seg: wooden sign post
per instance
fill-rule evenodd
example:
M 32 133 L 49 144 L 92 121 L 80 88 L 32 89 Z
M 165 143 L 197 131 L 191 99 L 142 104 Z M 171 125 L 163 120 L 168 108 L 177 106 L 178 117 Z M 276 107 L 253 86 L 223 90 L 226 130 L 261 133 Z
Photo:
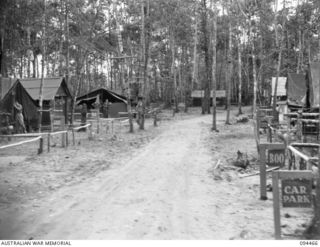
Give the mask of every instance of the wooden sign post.
M 312 180 L 314 176 L 311 171 L 273 171 L 272 176 L 273 199 L 274 215 L 275 239 L 281 239 L 281 231 L 280 208 L 280 201 L 282 201 L 283 207 L 300 207 L 312 207 Z M 282 193 L 280 198 L 279 187 L 279 180 L 281 180 L 281 189 Z
M 260 175 L 260 199 L 263 200 L 267 200 L 266 181 L 266 166 L 267 164 L 272 167 L 283 167 L 285 164 L 285 144 L 281 143 L 261 143 L 260 145 L 259 143 Z

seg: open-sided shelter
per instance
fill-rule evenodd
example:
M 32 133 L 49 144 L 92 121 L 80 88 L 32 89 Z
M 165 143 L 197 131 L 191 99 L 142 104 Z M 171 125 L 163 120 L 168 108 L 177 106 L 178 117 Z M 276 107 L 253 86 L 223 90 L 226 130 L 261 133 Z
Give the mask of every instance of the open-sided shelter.
M 287 88 L 286 90 L 287 77 L 278 77 L 277 90 L 276 101 L 278 102 L 285 101 L 287 96 Z M 273 102 L 275 90 L 276 81 L 276 77 L 272 77 L 271 90 L 271 102 Z
M 43 89 L 43 109 L 49 111 L 44 111 L 42 117 L 42 126 L 51 126 L 54 117 L 58 115 L 60 117 L 64 117 L 65 123 L 68 123 L 68 112 L 70 107 L 68 107 L 72 99 L 72 97 L 67 85 L 65 79 L 61 77 L 57 77 L 53 78 L 44 78 Z M 20 83 L 26 90 L 31 97 L 37 104 L 38 107 L 39 105 L 40 88 L 41 82 L 41 78 L 30 78 L 26 79 L 19 79 Z
M 287 92 L 286 94 L 286 86 L 287 78 L 285 77 L 278 77 L 277 92 L 277 97 L 278 97 L 286 96 Z M 272 97 L 274 94 L 276 81 L 276 77 L 272 77 Z
M 93 109 L 94 107 L 94 103 L 99 101 L 100 105 L 105 103 L 107 99 L 109 103 L 109 117 L 119 117 L 119 112 L 127 112 L 127 101 L 126 97 L 121 95 L 102 87 L 94 90 L 77 98 L 77 105 L 86 104 L 88 109 Z
M 15 120 L 16 113 L 17 113 L 14 107 L 14 103 L 17 102 L 22 105 L 23 109 L 23 114 L 27 130 L 33 129 L 37 127 L 38 119 L 38 108 L 36 103 L 31 97 L 18 79 L 16 81 L 5 95 L 0 102 L 0 110 L 4 113 L 8 114 L 11 124 L 14 124 Z

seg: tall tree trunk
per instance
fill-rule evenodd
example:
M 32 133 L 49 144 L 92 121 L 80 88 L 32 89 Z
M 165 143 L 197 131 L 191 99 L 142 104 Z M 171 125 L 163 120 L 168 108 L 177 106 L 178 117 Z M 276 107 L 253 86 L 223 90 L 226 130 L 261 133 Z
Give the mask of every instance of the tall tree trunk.
M 70 61 L 70 53 L 69 34 L 69 10 L 68 1 L 70 0 L 65 0 L 65 28 L 66 46 L 66 72 L 65 79 L 68 86 L 70 86 L 70 69 L 69 65 Z M 71 114 L 70 123 L 73 124 L 74 120 L 74 116 L 75 106 L 76 102 L 72 100 L 71 105 Z
M 198 27 L 199 23 L 198 10 L 198 3 L 194 3 L 197 4 L 195 16 L 195 22 L 194 35 L 194 39 L 193 56 L 193 63 L 192 78 L 191 91 L 195 89 L 196 88 L 198 88 L 194 86 L 197 85 L 197 80 L 198 62 L 198 58 L 197 60 L 198 54 L 197 50 L 198 42 Z
M 123 41 L 120 28 L 120 24 L 116 17 L 116 27 L 118 43 L 118 53 L 119 57 L 121 57 L 123 54 Z M 119 73 L 120 79 L 120 87 L 123 94 L 125 88 L 124 81 L 124 59 L 121 58 L 119 60 L 119 67 L 120 75 Z
M 27 57 L 27 77 L 30 78 L 31 76 L 31 52 L 30 54 L 31 48 L 31 39 L 30 41 L 31 32 L 30 27 L 27 27 L 27 43 L 28 47 L 27 54 L 28 52 Z
M 43 96 L 44 78 L 45 61 L 46 55 L 46 13 L 46 0 L 43 0 L 44 7 L 43 16 L 43 24 L 42 47 L 42 58 L 41 75 L 41 79 L 39 97 L 39 118 L 38 123 L 39 129 L 39 133 L 41 132 L 42 124 L 42 120 L 43 102 Z
M 284 28 L 282 28 L 281 37 L 278 37 L 277 41 L 276 39 L 276 44 L 279 51 L 278 56 L 278 60 L 276 76 L 275 87 L 273 98 L 273 115 L 276 119 L 277 112 L 276 114 L 276 111 L 277 93 L 278 81 L 280 74 L 281 65 L 282 55 L 284 44 L 283 39 L 282 41 L 284 34 Z M 286 26 L 285 25 L 285 18 L 283 18 L 282 27 Z M 283 1 L 283 9 L 285 9 L 285 1 Z M 275 27 L 277 26 L 275 22 Z M 277 3 L 277 0 L 276 1 Z
M 4 76 L 4 28 L 2 28 L 0 30 L 0 75 L 3 76 Z M 2 26 L 4 27 L 4 25 Z
M 204 38 L 204 45 L 205 65 L 205 75 L 203 83 L 204 96 L 202 99 L 202 114 L 209 113 L 210 113 L 210 102 L 209 104 L 210 96 L 210 79 L 211 75 L 210 74 L 210 67 L 209 46 L 208 32 L 207 17 L 208 19 L 207 12 L 207 4 L 206 0 L 203 0 L 202 3 L 202 13 L 203 17 L 202 22 L 202 27 Z
M 239 115 L 242 114 L 242 62 L 241 55 L 242 57 L 241 43 L 240 36 L 239 34 L 238 41 L 238 81 L 239 79 L 238 88 L 238 113 Z
M 215 131 L 217 130 L 216 117 L 216 89 L 217 85 L 216 80 L 216 57 L 217 51 L 216 47 L 217 39 L 217 19 L 216 2 L 213 1 L 215 0 L 211 0 L 211 4 L 212 4 L 214 9 L 214 13 L 212 27 L 213 27 L 212 32 L 212 78 L 212 130 Z
M 255 50 L 254 39 L 252 42 L 252 59 L 253 75 L 253 81 L 254 85 L 253 92 L 253 114 L 254 118 L 256 116 L 256 112 L 257 92 L 257 84 L 256 67 Z
M 299 28 L 298 35 L 299 45 L 298 60 L 297 64 L 297 68 L 296 73 L 299 74 L 301 69 L 301 65 L 302 61 L 301 62 L 302 56 L 302 40 L 301 35 L 302 37 L 302 31 L 300 30 L 300 26 Z
M 143 67 L 143 80 L 142 91 L 143 103 L 143 107 L 142 118 L 140 122 L 140 129 L 144 129 L 145 108 L 146 92 L 147 81 L 148 71 L 148 57 L 149 55 L 147 51 L 148 49 L 146 37 L 146 16 L 149 17 L 149 5 L 149 0 L 141 0 L 141 45 L 142 49 L 141 54 L 141 59 Z M 148 17 L 148 22 L 149 20 L 149 18 Z
M 227 60 L 227 67 L 226 69 L 227 73 L 226 78 L 227 88 L 226 92 L 227 100 L 226 108 L 227 112 L 226 117 L 226 124 L 230 124 L 230 114 L 231 96 L 231 86 L 232 74 L 231 76 L 232 70 L 232 60 L 231 56 L 232 48 L 232 33 L 231 20 L 231 16 L 229 16 L 228 25 L 228 32 L 229 36 L 228 41 Z M 230 10 L 229 8 L 231 8 L 230 3 L 231 5 L 231 1 L 229 0 L 228 3 L 229 6 L 228 10 L 228 14 L 230 14 Z
M 63 39 L 64 25 L 63 27 L 64 21 L 63 22 L 64 17 L 63 12 L 64 7 L 63 0 L 60 0 L 60 7 L 61 11 L 60 20 L 60 32 L 59 49 L 59 53 L 58 51 L 59 57 L 59 68 L 58 70 L 59 76 L 63 76 L 64 72 L 63 74 Z
M 178 112 L 177 94 L 177 80 L 176 69 L 175 62 L 176 58 L 175 47 L 175 40 L 173 36 L 172 31 L 170 35 L 171 45 L 171 52 L 172 56 L 171 67 L 171 72 L 173 80 L 173 99 L 174 103 L 173 108 L 173 115 Z
M 0 16 L 0 76 L 7 76 L 5 75 L 5 71 L 4 64 L 5 66 L 4 60 L 5 56 L 4 55 L 4 49 L 5 31 L 5 26 L 7 13 L 7 9 L 6 7 L 3 13 L 2 11 L 2 16 Z

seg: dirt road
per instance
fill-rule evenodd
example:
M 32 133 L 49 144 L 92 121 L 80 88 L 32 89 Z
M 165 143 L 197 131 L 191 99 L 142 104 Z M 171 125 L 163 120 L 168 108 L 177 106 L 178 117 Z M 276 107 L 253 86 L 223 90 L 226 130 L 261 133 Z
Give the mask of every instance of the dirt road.
M 171 239 L 273 239 L 272 201 L 258 201 L 258 177 L 252 177 L 241 181 L 232 170 L 220 180 L 214 180 L 208 171 L 221 159 L 224 163 L 222 153 L 224 149 L 231 154 L 235 153 L 241 144 L 237 139 L 226 141 L 224 137 L 216 138 L 214 153 L 208 146 L 207 138 L 210 126 L 211 116 L 198 116 L 191 118 L 173 121 L 162 134 L 145 146 L 129 161 L 117 167 L 103 171 L 93 177 L 75 185 L 63 187 L 38 201 L 23 205 L 23 207 L 12 207 L 4 213 L 0 213 L 1 238 L 10 239 Z M 251 127 L 242 127 L 241 133 L 252 133 Z M 234 133 L 239 132 L 239 127 L 233 129 Z M 225 117 L 221 113 L 220 120 Z M 227 134 L 233 133 L 230 129 Z

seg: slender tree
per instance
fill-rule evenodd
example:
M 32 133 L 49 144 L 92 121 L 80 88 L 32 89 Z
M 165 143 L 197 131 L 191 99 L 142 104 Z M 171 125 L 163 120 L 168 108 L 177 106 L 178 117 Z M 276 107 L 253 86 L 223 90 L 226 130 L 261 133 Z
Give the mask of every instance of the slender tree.
M 217 40 L 217 16 L 218 14 L 215 0 L 211 0 L 211 4 L 213 7 L 213 11 L 212 30 L 212 93 L 212 130 L 215 131 L 217 130 L 216 117 L 216 89 L 217 85 L 216 80 L 216 58 L 217 44 L 216 46 Z
M 280 76 L 280 72 L 282 59 L 282 55 L 284 47 L 283 36 L 284 38 L 285 22 L 286 18 L 287 17 L 283 16 L 282 17 L 281 33 L 280 37 L 279 37 L 277 29 L 278 29 L 278 26 L 276 16 L 275 19 L 275 24 L 274 22 L 275 28 L 276 42 L 276 46 L 278 50 L 278 60 L 276 74 L 275 87 L 273 97 L 273 114 L 275 117 L 277 113 L 276 113 L 277 93 L 278 81 Z M 278 4 L 278 0 L 275 0 L 275 14 L 277 17 L 277 12 L 276 12 Z M 286 2 L 286 0 L 283 0 L 283 12 L 285 12 Z
M 41 75 L 41 79 L 39 97 L 39 120 L 38 125 L 39 127 L 38 130 L 40 134 L 42 127 L 43 103 L 43 96 L 44 78 L 44 74 L 46 55 L 46 0 L 43 0 L 43 18 L 42 23 L 43 21 L 42 34 L 42 58 Z
M 232 70 L 232 60 L 231 56 L 232 50 L 232 36 L 231 11 L 231 0 L 229 0 L 227 3 L 228 20 L 228 39 L 227 58 L 226 80 L 227 86 L 226 84 L 227 91 L 226 89 L 227 103 L 226 107 L 227 112 L 226 117 L 226 124 L 230 124 L 230 115 L 231 95 L 231 90 Z

